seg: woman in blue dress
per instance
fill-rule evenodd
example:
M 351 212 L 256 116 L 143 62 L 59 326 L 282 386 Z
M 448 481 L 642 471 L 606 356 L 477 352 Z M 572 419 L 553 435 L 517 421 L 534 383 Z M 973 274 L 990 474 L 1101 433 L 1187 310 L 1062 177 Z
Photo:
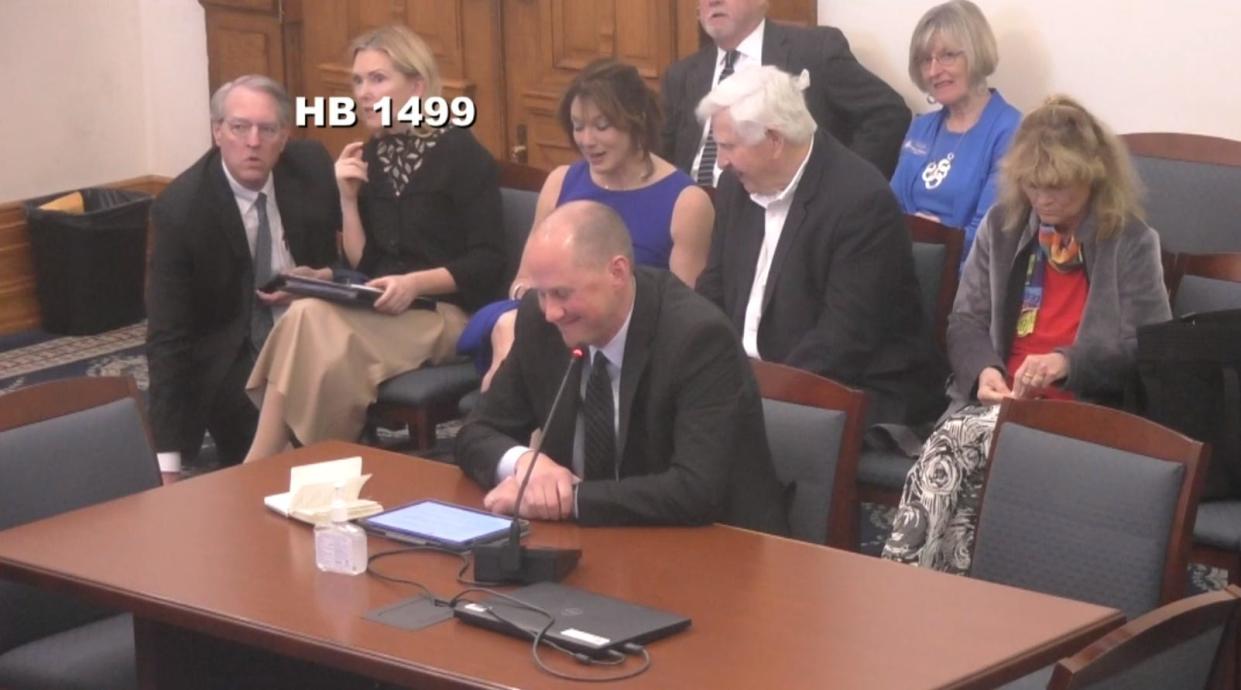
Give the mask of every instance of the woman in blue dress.
M 624 219 L 634 244 L 634 257 L 637 264 L 669 269 L 691 288 L 706 262 L 715 213 L 708 195 L 687 175 L 654 153 L 661 117 L 656 95 L 647 87 L 634 67 L 606 58 L 588 65 L 572 82 L 561 99 L 556 118 L 583 160 L 552 170 L 540 192 L 534 219 L 535 226 L 557 206 L 575 200 L 595 200 L 610 206 Z M 508 292 L 511 299 L 484 307 L 470 321 L 457 344 L 459 352 L 473 354 L 481 369 L 487 367 L 482 386 L 485 391 L 513 341 L 513 311 L 526 288 L 520 272 Z
M 907 132 L 891 185 L 905 212 L 928 217 L 950 227 L 964 229 L 965 239 L 961 260 L 963 264 L 982 219 L 995 200 L 999 164 L 1019 124 L 1022 114 L 1004 100 L 998 91 L 986 85 L 998 62 L 995 38 L 981 10 L 970 0 L 953 0 L 930 9 L 919 22 L 912 36 L 909 55 L 909 76 L 930 101 L 941 103 L 941 109 L 916 117 Z

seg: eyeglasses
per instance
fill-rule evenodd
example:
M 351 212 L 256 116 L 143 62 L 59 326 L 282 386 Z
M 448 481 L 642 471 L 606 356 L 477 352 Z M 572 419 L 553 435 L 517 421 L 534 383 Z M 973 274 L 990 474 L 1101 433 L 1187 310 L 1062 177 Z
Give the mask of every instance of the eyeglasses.
M 941 67 L 950 68 L 955 67 L 964 55 L 964 51 L 943 51 L 937 54 L 921 57 L 918 61 L 919 66 L 924 69 L 931 67 L 933 63 L 937 62 Z
M 271 141 L 277 138 L 282 132 L 282 127 L 276 124 L 268 123 L 253 123 L 247 120 L 231 119 L 223 123 L 231 135 L 239 139 L 243 139 L 247 137 L 253 128 L 257 128 L 261 140 L 266 141 Z

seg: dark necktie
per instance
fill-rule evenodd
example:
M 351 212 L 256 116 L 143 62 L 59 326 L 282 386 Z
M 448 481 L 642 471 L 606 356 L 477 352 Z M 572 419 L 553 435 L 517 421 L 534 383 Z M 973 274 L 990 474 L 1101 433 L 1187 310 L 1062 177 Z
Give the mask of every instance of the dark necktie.
M 584 480 L 615 479 L 615 448 L 614 405 L 611 380 L 607 370 L 608 360 L 602 351 L 596 351 L 587 385 L 582 411 L 585 431 L 584 458 Z
M 704 144 L 700 163 L 697 173 L 697 184 L 704 186 L 714 186 L 714 172 L 717 155 L 717 145 L 709 127 Z M 724 66 L 720 74 L 717 84 L 733 74 L 735 62 L 739 55 L 737 50 L 726 51 Z
M 266 205 L 266 193 L 259 193 L 255 205 L 258 216 L 258 225 L 256 235 L 254 261 L 254 276 L 256 289 L 266 285 L 272 278 L 272 247 L 271 230 Z M 252 312 L 250 336 L 256 352 L 260 350 L 273 325 L 273 317 L 269 306 L 259 301 L 256 296 Z

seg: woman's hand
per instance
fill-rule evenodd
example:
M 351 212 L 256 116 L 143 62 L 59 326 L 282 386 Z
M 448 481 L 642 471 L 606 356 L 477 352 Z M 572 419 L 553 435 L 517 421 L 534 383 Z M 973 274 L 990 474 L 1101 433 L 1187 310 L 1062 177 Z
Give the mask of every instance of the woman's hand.
M 394 315 L 404 312 L 419 294 L 417 281 L 415 274 L 403 274 L 386 276 L 374 279 L 367 283 L 368 286 L 383 289 L 383 294 L 374 302 L 374 309 L 382 313 Z
M 1066 378 L 1069 373 L 1069 362 L 1066 356 L 1058 352 L 1048 354 L 1027 356 L 1014 375 L 1013 396 L 1019 398 L 1030 398 L 1038 391 Z
M 346 145 L 343 149 L 335 164 L 335 174 L 340 195 L 344 200 L 355 201 L 361 184 L 368 181 L 367 166 L 363 158 L 363 142 L 358 141 Z
M 977 396 L 979 401 L 984 404 L 991 405 L 999 404 L 1005 398 L 1013 395 L 1013 391 L 1009 389 L 1002 373 L 994 367 L 987 367 L 980 374 L 978 379 Z

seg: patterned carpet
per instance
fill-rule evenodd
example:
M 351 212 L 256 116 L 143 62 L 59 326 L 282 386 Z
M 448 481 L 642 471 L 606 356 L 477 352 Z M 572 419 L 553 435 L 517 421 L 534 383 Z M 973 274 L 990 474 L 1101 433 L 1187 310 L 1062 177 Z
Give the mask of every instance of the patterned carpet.
M 144 392 L 148 385 L 146 359 L 142 349 L 147 325 L 142 322 L 92 336 L 56 336 L 34 331 L 0 338 L 0 394 L 28 385 L 45 381 L 74 376 L 132 376 Z
M 80 375 L 103 376 L 129 375 L 136 380 L 140 389 L 145 392 L 148 386 L 147 365 L 143 349 L 146 325 L 145 321 L 93 336 L 67 337 L 31 332 L 0 337 L 0 395 L 19 387 L 53 379 Z M 889 532 L 894 509 L 883 506 L 863 503 L 861 507 L 860 532 L 860 551 L 878 556 Z M 1223 588 L 1227 583 L 1226 571 L 1199 564 L 1191 564 L 1189 588 L 1193 593 Z M 450 422 L 437 428 L 438 446 L 430 455 L 442 457 L 446 455 L 460 422 Z M 385 446 L 398 445 L 407 438 L 406 432 L 379 429 L 380 442 Z M 211 448 L 209 438 L 204 449 Z

